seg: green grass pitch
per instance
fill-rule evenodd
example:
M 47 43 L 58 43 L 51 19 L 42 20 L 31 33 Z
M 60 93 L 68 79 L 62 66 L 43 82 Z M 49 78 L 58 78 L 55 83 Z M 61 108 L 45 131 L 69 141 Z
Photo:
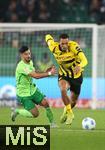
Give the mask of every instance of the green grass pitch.
M 71 126 L 68 126 L 64 124 L 60 124 L 59 119 L 63 111 L 63 109 L 55 108 L 51 109 L 53 110 L 54 116 L 59 128 L 51 129 L 51 140 L 50 138 L 51 144 L 49 145 L 51 145 L 50 149 L 53 150 L 105 150 L 105 110 L 99 110 L 81 109 L 74 109 L 75 118 Z M 12 111 L 8 108 L 0 108 L 0 125 L 17 125 L 21 124 L 22 125 L 38 125 L 36 124 L 43 125 L 48 124 L 48 121 L 45 114 L 45 110 L 42 108 L 40 108 L 40 115 L 37 119 L 35 118 L 25 118 L 18 116 L 15 122 L 13 123 L 10 118 L 10 113 Z M 83 118 L 88 116 L 94 118 L 96 121 L 96 129 L 91 131 L 87 131 L 82 129 L 81 124 Z

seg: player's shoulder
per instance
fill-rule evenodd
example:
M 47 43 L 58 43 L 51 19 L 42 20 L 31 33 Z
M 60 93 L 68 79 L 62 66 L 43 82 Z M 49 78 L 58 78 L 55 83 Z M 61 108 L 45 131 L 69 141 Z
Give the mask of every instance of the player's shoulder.
M 80 45 L 75 41 L 69 41 L 69 45 L 72 46 Z
M 56 46 L 60 45 L 58 44 L 60 43 L 55 41 L 54 44 Z
M 33 65 L 33 61 L 31 59 L 30 64 L 32 67 Z
M 70 50 L 76 53 L 78 53 L 78 51 L 82 51 L 79 44 L 75 41 L 70 41 L 69 44 Z
M 19 69 L 23 68 L 25 65 L 25 64 L 22 60 L 20 61 L 19 61 L 16 68 Z
M 20 67 L 22 63 L 22 61 L 20 61 L 17 63 L 17 67 Z
M 21 60 L 20 60 L 17 65 L 20 66 L 26 64 Z

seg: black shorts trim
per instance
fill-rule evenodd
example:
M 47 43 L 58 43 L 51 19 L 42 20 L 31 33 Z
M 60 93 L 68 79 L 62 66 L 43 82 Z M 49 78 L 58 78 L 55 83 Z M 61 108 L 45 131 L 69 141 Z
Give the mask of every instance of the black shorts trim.
M 81 85 L 83 81 L 83 77 L 81 73 L 81 76 L 78 78 L 70 78 L 69 76 L 59 75 L 58 76 L 58 81 L 62 80 L 62 79 L 67 81 L 69 83 L 70 87 L 70 91 L 72 91 L 76 94 L 79 95 L 81 90 Z

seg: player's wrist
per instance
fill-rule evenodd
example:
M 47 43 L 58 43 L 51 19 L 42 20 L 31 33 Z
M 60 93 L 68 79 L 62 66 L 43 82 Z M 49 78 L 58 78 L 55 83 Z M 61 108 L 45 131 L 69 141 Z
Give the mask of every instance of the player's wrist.
M 78 67 L 82 68 L 81 64 L 79 64 Z
M 48 73 L 48 76 L 51 76 L 52 74 L 50 70 Z

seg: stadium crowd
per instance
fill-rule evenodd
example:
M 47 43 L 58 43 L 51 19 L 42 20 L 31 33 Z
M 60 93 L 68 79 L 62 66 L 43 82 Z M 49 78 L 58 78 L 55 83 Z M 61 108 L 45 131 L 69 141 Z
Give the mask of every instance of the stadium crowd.
M 13 0 L 7 1 L 9 0 L 2 0 L 4 1 L 0 1 L 0 22 L 37 22 L 50 23 L 54 22 L 65 23 L 91 23 L 104 24 L 105 22 L 105 0 Z

